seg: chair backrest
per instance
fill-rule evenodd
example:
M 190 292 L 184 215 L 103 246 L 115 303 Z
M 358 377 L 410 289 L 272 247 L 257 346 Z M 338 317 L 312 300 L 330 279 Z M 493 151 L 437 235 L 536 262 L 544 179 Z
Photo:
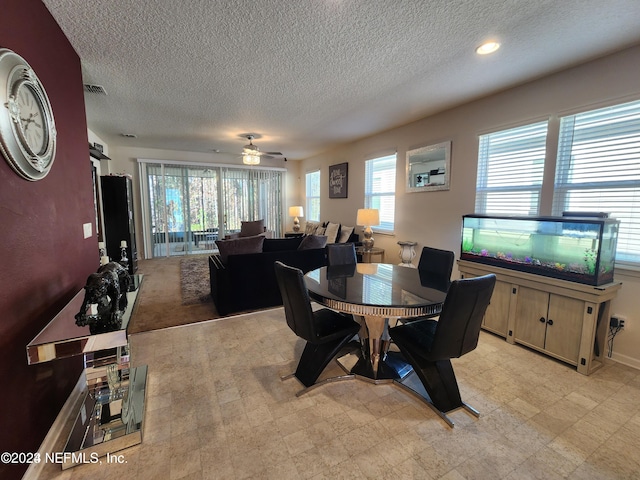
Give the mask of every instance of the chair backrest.
M 357 262 L 355 247 L 356 246 L 352 243 L 338 244 L 334 243 L 326 245 L 327 259 L 327 266 L 338 265 L 355 265 Z
M 452 274 L 454 259 L 454 252 L 425 246 L 422 250 L 418 265 L 418 269 L 421 271 L 436 275 L 437 277 L 450 279 Z
M 303 273 L 300 269 L 286 265 L 280 261 L 276 261 L 274 265 L 276 277 L 283 302 L 287 324 L 296 335 L 308 341 L 312 341 L 317 337 L 316 332 L 313 313 L 307 287 L 304 282 Z
M 495 274 L 487 274 L 487 275 L 453 281 L 449 289 L 437 324 L 429 357 L 433 360 L 449 358 L 457 358 L 475 349 L 477 345 L 482 321 L 492 295 L 496 280 Z

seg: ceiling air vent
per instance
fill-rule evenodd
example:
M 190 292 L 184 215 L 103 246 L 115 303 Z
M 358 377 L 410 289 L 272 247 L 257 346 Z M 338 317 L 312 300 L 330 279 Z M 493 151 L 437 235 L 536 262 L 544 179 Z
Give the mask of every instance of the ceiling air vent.
M 107 93 L 103 86 L 91 84 L 84 84 L 84 88 L 85 92 L 100 95 L 107 95 Z

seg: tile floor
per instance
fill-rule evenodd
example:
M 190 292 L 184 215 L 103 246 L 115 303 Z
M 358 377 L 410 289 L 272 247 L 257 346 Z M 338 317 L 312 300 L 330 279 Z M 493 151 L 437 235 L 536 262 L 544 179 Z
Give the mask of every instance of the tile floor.
M 610 364 L 588 377 L 577 373 L 575 369 L 482 331 L 477 350 L 453 362 L 464 399 L 482 412 L 478 420 L 460 409 L 449 416 L 457 423 L 452 430 L 425 405 L 393 385 L 373 385 L 358 380 L 327 384 L 297 399 L 294 394 L 302 387 L 295 379 L 280 381 L 279 376 L 293 371 L 303 345 L 286 326 L 282 308 L 252 314 L 134 335 L 131 339 L 134 364 L 149 364 L 146 420 L 143 444 L 123 451 L 126 464 L 83 465 L 63 472 L 56 465 L 47 465 L 39 478 L 52 479 L 280 479 L 561 479 L 640 479 L 640 371 L 617 364 Z

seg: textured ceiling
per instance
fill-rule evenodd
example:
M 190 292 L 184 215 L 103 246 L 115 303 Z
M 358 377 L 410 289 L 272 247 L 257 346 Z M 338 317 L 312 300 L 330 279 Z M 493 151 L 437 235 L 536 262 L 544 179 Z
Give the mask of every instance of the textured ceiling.
M 221 151 L 239 153 L 246 142 L 238 136 L 244 133 L 258 133 L 255 142 L 264 151 L 280 151 L 290 159 L 304 158 L 332 146 L 372 134 L 576 64 L 640 43 L 640 2 L 636 0 L 273 0 L 43 0 L 81 57 L 84 82 L 104 86 L 108 96 L 85 93 L 88 127 L 110 144 L 201 152 Z M 473 49 L 489 38 L 502 42 L 502 48 L 494 55 L 479 58 Z M 126 139 L 120 133 L 134 133 L 138 138 Z

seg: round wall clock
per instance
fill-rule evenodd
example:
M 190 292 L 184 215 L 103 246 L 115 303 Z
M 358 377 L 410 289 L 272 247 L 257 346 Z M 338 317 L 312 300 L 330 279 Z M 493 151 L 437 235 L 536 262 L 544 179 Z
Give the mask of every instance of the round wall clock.
M 49 172 L 54 160 L 56 148 L 56 131 L 52 109 L 45 89 L 33 70 L 23 58 L 11 50 L 0 48 L 0 149 L 7 161 L 16 172 L 25 179 L 33 181 L 43 179 Z

